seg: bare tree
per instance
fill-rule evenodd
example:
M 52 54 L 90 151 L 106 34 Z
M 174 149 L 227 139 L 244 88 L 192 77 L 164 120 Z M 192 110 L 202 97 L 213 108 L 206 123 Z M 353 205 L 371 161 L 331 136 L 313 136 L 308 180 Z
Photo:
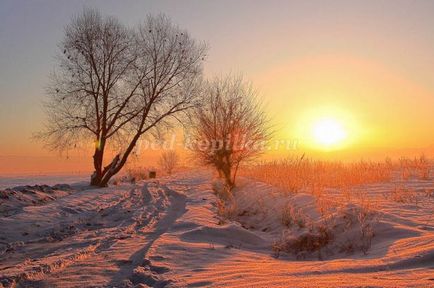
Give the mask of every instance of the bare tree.
M 202 64 L 206 51 L 206 47 L 192 39 L 187 32 L 172 24 L 169 19 L 163 16 L 148 16 L 144 23 L 134 29 L 125 28 L 116 18 L 101 16 L 97 11 L 87 9 L 67 26 L 64 40 L 60 45 L 59 68 L 53 76 L 48 89 L 49 99 L 45 104 L 48 118 L 46 129 L 38 136 L 44 139 L 52 149 L 61 150 L 75 147 L 79 144 L 91 140 L 95 142 L 93 160 L 94 172 L 91 178 L 91 185 L 106 186 L 110 178 L 121 170 L 142 135 L 152 133 L 159 129 L 169 127 L 172 121 L 197 104 L 198 96 L 196 89 L 202 73 Z M 110 161 L 105 161 L 107 146 L 116 156 Z
M 174 151 L 172 150 L 168 150 L 170 151 L 164 151 L 161 156 L 159 160 L 159 163 L 162 169 L 168 173 L 169 175 L 172 174 L 173 171 L 177 165 L 179 160 L 178 154 Z
M 240 163 L 255 158 L 263 152 L 263 146 L 270 136 L 267 118 L 264 113 L 261 104 L 258 100 L 256 91 L 240 77 L 228 77 L 208 82 L 204 90 L 204 103 L 197 109 L 193 131 L 194 142 L 193 149 L 195 154 L 202 163 L 214 167 L 230 189 L 234 187 L 237 173 Z

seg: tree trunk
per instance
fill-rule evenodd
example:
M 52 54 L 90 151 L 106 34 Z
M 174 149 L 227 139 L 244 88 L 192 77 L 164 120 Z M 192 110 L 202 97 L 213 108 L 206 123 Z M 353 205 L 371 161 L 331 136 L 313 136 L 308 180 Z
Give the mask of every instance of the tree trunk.
M 104 175 L 103 174 L 103 165 L 104 151 L 105 141 L 103 141 L 97 140 L 96 142 L 94 155 L 93 156 L 94 162 L 93 160 L 94 166 L 94 172 L 91 177 L 91 183 L 89 183 L 93 186 L 101 186 L 101 183 Z
M 240 162 L 237 162 L 237 163 L 234 168 L 233 174 L 231 180 L 232 178 L 232 185 L 235 186 L 236 179 L 239 166 Z
M 102 178 L 99 184 L 100 187 L 107 187 L 108 185 L 109 180 L 123 167 L 123 164 L 118 162 L 120 162 L 120 156 L 121 155 L 117 154 L 109 165 L 105 167 L 102 174 L 103 174 Z
M 105 167 L 102 173 L 102 178 L 98 186 L 102 187 L 106 187 L 107 186 L 110 179 L 120 171 L 125 164 L 130 154 L 133 150 L 137 142 L 141 135 L 141 133 L 137 133 L 122 156 L 121 158 L 119 154 L 118 154 L 112 161 L 109 165 Z
M 232 182 L 231 167 L 229 165 L 225 165 L 225 166 L 222 170 L 222 171 L 225 181 L 226 184 L 230 191 L 234 187 L 234 183 Z

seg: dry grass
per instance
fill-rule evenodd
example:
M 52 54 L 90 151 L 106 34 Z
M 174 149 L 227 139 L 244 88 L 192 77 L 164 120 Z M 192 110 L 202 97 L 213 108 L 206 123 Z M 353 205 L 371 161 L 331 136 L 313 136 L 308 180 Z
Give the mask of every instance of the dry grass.
M 368 254 L 367 253 L 371 246 L 372 239 L 374 236 L 374 230 L 373 225 L 379 221 L 378 214 L 375 209 L 371 207 L 371 201 L 366 201 L 361 203 L 360 208 L 357 213 L 357 223 L 360 230 L 360 238 L 362 243 L 359 247 L 364 254 Z
M 304 233 L 297 237 L 287 237 L 283 236 L 280 240 L 275 242 L 272 247 L 273 252 L 274 252 L 276 257 L 280 257 L 279 256 L 281 252 L 293 253 L 297 253 L 297 258 L 304 258 L 306 253 L 310 253 L 314 252 L 319 251 L 327 246 L 332 240 L 333 236 L 330 231 L 327 227 L 321 226 L 314 232 L 308 232 Z
M 401 157 L 398 161 L 394 162 L 389 158 L 382 162 L 362 161 L 351 163 L 345 163 L 334 161 L 322 161 L 309 159 L 303 156 L 288 158 L 279 161 L 265 162 L 243 168 L 240 174 L 272 185 L 281 188 L 289 193 L 308 193 L 316 197 L 318 206 L 323 215 L 328 214 L 340 205 L 353 202 L 370 201 L 365 189 L 357 189 L 362 185 L 389 182 L 399 173 L 401 180 L 406 181 L 410 179 L 430 180 L 432 164 L 429 159 L 422 155 L 413 159 Z M 400 184 L 384 197 L 400 203 L 418 203 L 419 199 L 416 191 L 405 188 L 405 184 Z M 326 193 L 331 189 L 339 192 L 339 199 Z
M 225 224 L 226 222 L 235 218 L 238 212 L 238 207 L 235 201 L 224 201 L 220 199 L 218 199 L 216 203 L 217 207 L 217 214 L 219 217 L 219 225 Z
M 416 177 L 417 179 L 424 180 L 430 180 L 431 164 L 429 160 L 428 160 L 426 156 L 422 154 L 420 157 L 416 157 L 412 159 L 404 157 L 399 158 L 401 177 L 402 180 L 407 180 L 412 177 Z
M 130 168 L 126 170 L 126 174 L 129 179 L 132 179 L 132 181 L 136 181 L 145 180 L 149 178 L 149 169 L 144 167 L 138 167 L 134 168 Z
M 375 183 L 388 181 L 392 178 L 393 166 L 389 161 L 379 162 L 360 161 L 353 163 L 331 162 L 308 159 L 303 156 L 298 158 L 294 157 L 285 159 L 278 161 L 267 162 L 247 167 L 243 167 L 241 175 L 254 178 L 293 193 L 302 192 L 309 192 L 314 195 L 321 194 L 324 188 L 335 188 L 346 189 L 349 187 L 365 184 Z
M 419 200 L 419 196 L 416 190 L 405 187 L 407 186 L 402 185 L 398 185 L 394 187 L 394 189 L 390 192 L 389 199 L 390 199 L 396 202 L 401 203 L 414 203 L 417 207 Z
M 125 171 L 123 175 L 115 177 L 112 179 L 111 184 L 115 185 L 119 185 L 121 183 L 136 183 L 136 182 L 141 180 L 145 180 L 149 178 L 149 173 L 150 169 L 145 167 L 128 167 Z
M 232 192 L 223 182 L 219 180 L 215 180 L 212 184 L 212 188 L 214 193 L 217 197 L 216 205 L 217 209 L 217 214 L 219 217 L 219 224 L 223 224 L 230 220 L 234 219 L 238 212 L 238 207 L 236 202 L 234 199 Z
M 304 228 L 306 224 L 307 229 L 299 230 L 303 233 L 294 236 L 294 230 L 287 230 L 283 232 L 281 238 L 274 242 L 272 249 L 277 257 L 283 252 L 295 255 L 299 259 L 314 256 L 313 252 L 318 253 L 319 259 L 334 251 L 344 252 L 350 254 L 359 251 L 367 254 L 371 246 L 372 240 L 375 235 L 374 231 L 374 227 L 379 221 L 379 215 L 367 202 L 357 206 L 351 205 L 343 207 L 332 213 L 327 214 L 319 221 L 315 223 L 304 217 L 294 210 L 289 210 L 290 215 L 285 217 L 286 222 L 290 223 L 289 227 L 293 227 L 296 223 L 297 219 L 303 219 L 303 225 L 297 228 Z
M 296 208 L 291 205 L 286 205 L 283 210 L 282 212 L 281 221 L 283 225 L 289 228 L 290 227 L 294 225 L 298 226 L 299 228 L 303 228 L 307 226 L 309 222 L 309 220 L 307 216 L 303 214 L 302 210 Z
M 175 152 L 177 151 L 170 150 L 168 151 L 164 151 L 161 155 L 159 160 L 159 164 L 162 170 L 163 171 L 169 175 L 171 175 L 179 163 L 179 155 Z

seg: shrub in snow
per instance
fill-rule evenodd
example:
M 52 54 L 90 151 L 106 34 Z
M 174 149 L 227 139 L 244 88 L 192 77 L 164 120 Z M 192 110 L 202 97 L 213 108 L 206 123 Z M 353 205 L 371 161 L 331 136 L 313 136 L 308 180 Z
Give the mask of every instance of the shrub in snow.
M 179 159 L 178 154 L 174 151 L 167 151 L 163 152 L 159 160 L 159 164 L 162 170 L 164 171 L 170 175 L 176 167 L 178 165 Z
M 293 230 L 288 230 L 282 234 L 282 237 L 272 245 L 272 249 L 278 257 L 282 251 L 294 255 L 298 258 L 305 258 L 315 255 L 312 253 L 317 252 L 320 258 L 324 255 L 331 255 L 342 252 L 353 253 L 351 252 L 361 251 L 366 255 L 371 246 L 372 239 L 374 236 L 374 227 L 377 220 L 377 214 L 367 206 L 346 205 L 337 211 L 325 217 L 316 222 L 311 222 L 310 226 L 300 231 Z M 293 219 L 300 216 L 293 216 L 287 218 Z M 296 215 L 298 212 L 290 212 Z
M 220 179 L 217 179 L 212 182 L 212 188 L 217 198 L 216 204 L 217 208 L 217 213 L 220 218 L 220 224 L 224 223 L 228 220 L 234 219 L 238 211 L 238 207 L 236 202 L 231 191 Z
M 300 228 L 302 228 L 306 227 L 306 226 L 309 221 L 308 216 L 303 213 L 302 209 L 298 208 L 298 209 L 291 205 L 286 205 L 282 211 L 282 216 L 281 220 L 283 225 L 289 228 L 290 227 L 294 225 L 296 225 Z

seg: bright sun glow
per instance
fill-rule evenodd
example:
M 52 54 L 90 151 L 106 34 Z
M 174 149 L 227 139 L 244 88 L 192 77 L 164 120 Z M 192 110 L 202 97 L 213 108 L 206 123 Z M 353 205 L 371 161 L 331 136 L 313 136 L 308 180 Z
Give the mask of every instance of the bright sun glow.
M 343 142 L 347 136 L 347 134 L 343 126 L 339 122 L 334 119 L 326 118 L 328 119 L 322 119 L 314 123 L 312 131 L 315 141 L 320 145 L 326 148 L 328 148 L 339 145 Z

